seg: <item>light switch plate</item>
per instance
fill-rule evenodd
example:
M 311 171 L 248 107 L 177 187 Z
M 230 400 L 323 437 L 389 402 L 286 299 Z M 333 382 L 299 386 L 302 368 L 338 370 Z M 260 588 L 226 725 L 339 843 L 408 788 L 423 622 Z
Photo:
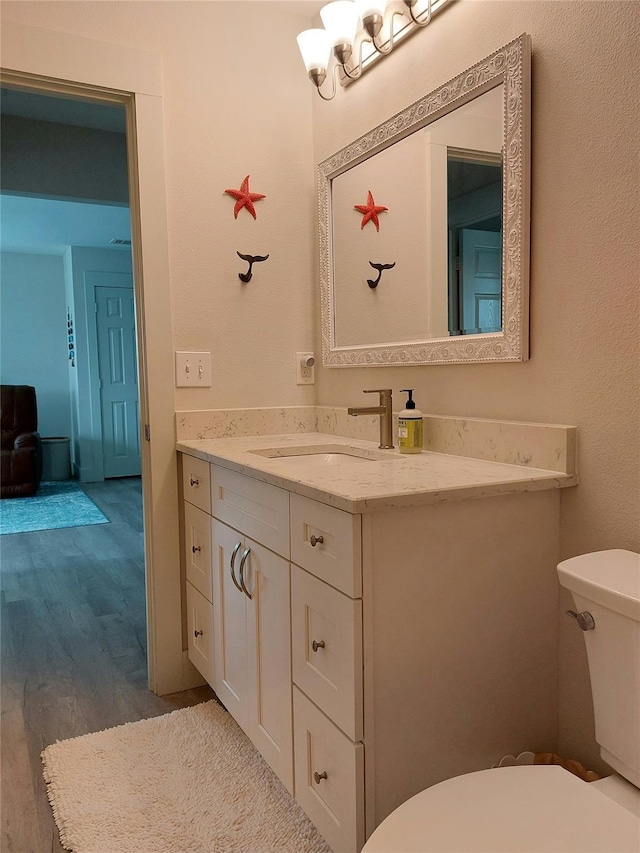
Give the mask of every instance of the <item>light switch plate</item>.
M 176 387 L 211 387 L 211 352 L 176 352 L 175 370 L 176 374 Z

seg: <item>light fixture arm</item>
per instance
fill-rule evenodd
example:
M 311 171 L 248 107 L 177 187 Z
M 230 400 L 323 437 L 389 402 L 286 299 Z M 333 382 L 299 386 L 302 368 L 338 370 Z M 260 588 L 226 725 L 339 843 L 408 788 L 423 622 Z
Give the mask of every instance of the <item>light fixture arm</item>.
M 423 27 L 430 23 L 432 12 L 432 4 L 431 0 L 427 0 L 426 13 L 426 17 L 421 19 L 414 14 L 413 8 L 416 4 L 418 0 L 403 0 L 404 3 L 414 24 L 420 27 Z
M 393 10 L 389 17 L 389 37 L 383 45 L 379 45 L 376 40 L 382 29 L 384 22 L 382 16 L 376 15 L 375 17 L 380 19 L 379 25 L 375 29 L 375 33 L 370 31 L 363 20 L 363 27 L 369 36 L 372 43 L 377 52 L 382 55 L 386 55 L 390 53 L 394 46 L 394 18 L 399 15 L 403 15 L 401 11 Z M 382 46 L 386 43 L 386 47 Z
M 350 70 L 348 69 L 346 64 L 341 64 L 340 67 L 344 75 L 348 78 L 352 80 L 358 79 L 362 73 L 362 63 L 358 62 L 356 66 Z
M 348 43 L 334 45 L 333 50 L 333 54 L 344 75 L 350 79 L 357 79 L 362 72 L 360 57 L 353 68 L 349 71 L 348 64 L 350 59 L 352 59 L 353 51 L 353 46 Z M 334 82 L 335 80 L 335 65 L 334 67 Z
M 338 47 L 334 48 L 334 55 L 336 62 L 330 70 L 321 68 L 313 68 L 309 70 L 308 76 L 315 86 L 318 93 L 321 98 L 326 101 L 332 100 L 335 96 L 337 91 L 337 85 L 336 78 L 340 69 L 345 76 L 353 80 L 357 79 L 362 73 L 362 63 L 359 56 L 358 63 L 350 69 L 347 64 L 348 60 L 352 57 L 352 50 L 350 45 L 348 51 L 338 51 Z M 331 76 L 332 83 L 331 94 L 327 95 L 323 94 L 321 88 L 328 75 Z
M 328 101 L 332 100 L 336 94 L 335 65 L 334 68 L 334 73 L 331 74 L 332 80 L 332 92 L 330 96 L 327 96 L 322 93 L 321 88 L 327 76 L 326 70 L 321 68 L 314 68 L 309 70 L 308 75 L 313 84 L 314 84 L 319 95 L 323 100 Z

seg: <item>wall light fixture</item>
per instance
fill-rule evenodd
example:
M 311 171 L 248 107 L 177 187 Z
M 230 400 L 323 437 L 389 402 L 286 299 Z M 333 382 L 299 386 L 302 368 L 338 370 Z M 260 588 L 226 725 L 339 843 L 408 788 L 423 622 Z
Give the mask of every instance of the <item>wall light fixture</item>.
M 346 85 L 358 78 L 378 59 L 390 53 L 395 45 L 417 29 L 428 25 L 436 13 L 453 0 L 334 0 L 323 7 L 320 12 L 323 28 L 305 30 L 298 35 L 297 40 L 309 77 L 323 100 L 331 100 L 336 94 L 336 78 L 339 77 L 342 85 Z M 328 75 L 332 80 L 331 94 L 324 94 L 321 88 Z

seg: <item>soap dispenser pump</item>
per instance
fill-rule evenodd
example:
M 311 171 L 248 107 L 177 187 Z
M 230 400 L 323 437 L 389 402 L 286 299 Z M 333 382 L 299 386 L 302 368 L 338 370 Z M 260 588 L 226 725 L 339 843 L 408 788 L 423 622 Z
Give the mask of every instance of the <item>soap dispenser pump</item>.
M 400 453 L 421 453 L 423 444 L 423 425 L 422 412 L 417 409 L 412 397 L 413 393 L 413 389 L 402 389 L 401 393 L 408 393 L 408 399 L 406 406 L 399 414 L 398 442 Z

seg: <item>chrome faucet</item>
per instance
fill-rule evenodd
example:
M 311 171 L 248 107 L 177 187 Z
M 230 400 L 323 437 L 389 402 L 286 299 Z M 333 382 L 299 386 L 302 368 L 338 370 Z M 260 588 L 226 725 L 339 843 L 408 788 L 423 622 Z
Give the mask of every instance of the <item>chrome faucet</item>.
M 370 390 L 364 390 L 363 393 L 378 393 L 380 396 L 380 403 L 378 406 L 366 407 L 352 407 L 348 408 L 348 414 L 353 416 L 373 414 L 380 414 L 380 449 L 393 449 L 392 436 L 392 389 L 372 389 Z

